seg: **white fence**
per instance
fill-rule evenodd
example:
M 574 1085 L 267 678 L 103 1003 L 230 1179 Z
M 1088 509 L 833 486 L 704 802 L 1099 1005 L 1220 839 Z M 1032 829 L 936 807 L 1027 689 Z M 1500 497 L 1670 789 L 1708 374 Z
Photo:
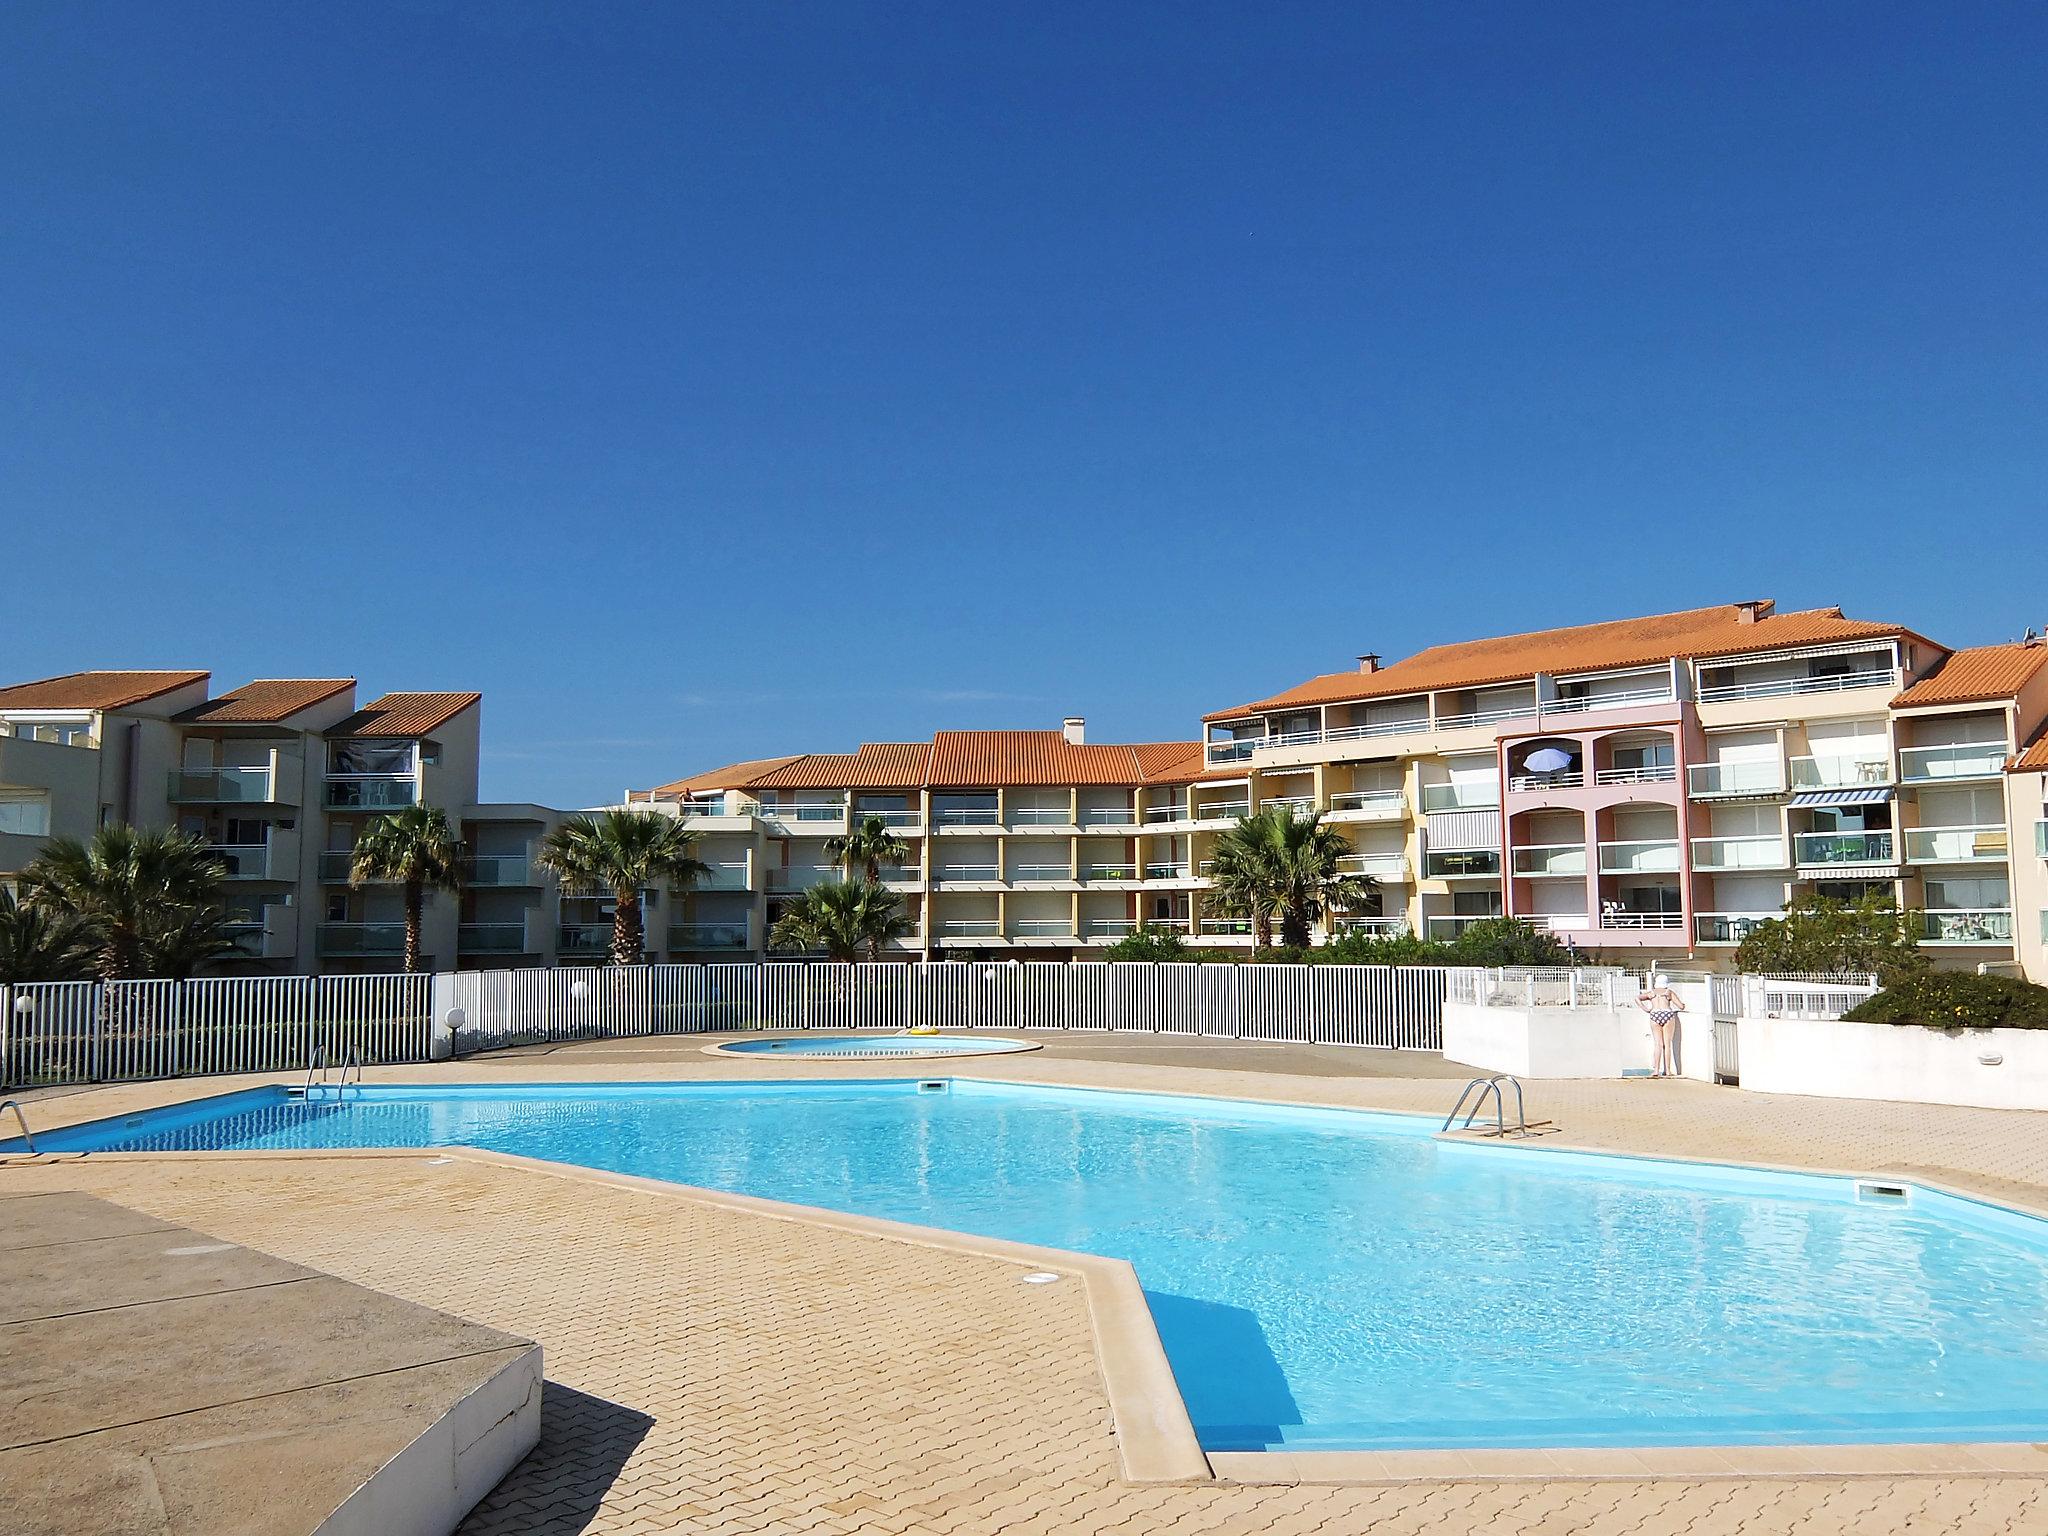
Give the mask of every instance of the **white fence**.
M 463 1052 L 522 1044 L 749 1029 L 1008 1029 L 1157 1033 L 1426 1050 L 1441 1049 L 1441 1009 L 1448 972 L 1441 968 L 1110 962 L 849 964 L 789 963 L 591 967 L 405 975 L 239 978 L 121 983 L 49 983 L 0 988 L 0 1087 L 303 1069 L 319 1058 L 338 1065 L 354 1052 L 371 1065 L 431 1060 L 437 1028 L 460 1016 L 457 1043 Z

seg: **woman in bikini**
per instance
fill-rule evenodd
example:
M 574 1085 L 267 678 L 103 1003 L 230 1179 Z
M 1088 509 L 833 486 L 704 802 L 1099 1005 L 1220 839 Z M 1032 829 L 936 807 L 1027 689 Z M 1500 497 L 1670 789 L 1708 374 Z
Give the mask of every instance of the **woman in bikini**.
M 1639 994 L 1638 1004 L 1649 1016 L 1652 1026 L 1655 1076 L 1661 1077 L 1673 1075 L 1675 1070 L 1673 1049 L 1679 1016 L 1686 1011 L 1686 1005 L 1662 976 L 1655 978 L 1652 988 Z

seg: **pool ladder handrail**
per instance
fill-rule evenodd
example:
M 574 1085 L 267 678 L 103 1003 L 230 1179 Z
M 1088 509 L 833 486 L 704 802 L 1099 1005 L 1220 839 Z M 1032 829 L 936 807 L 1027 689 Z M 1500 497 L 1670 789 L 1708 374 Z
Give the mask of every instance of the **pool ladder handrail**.
M 11 1108 L 15 1115 L 24 1147 L 30 1155 L 37 1155 L 32 1135 L 26 1120 L 24 1108 L 18 1099 L 12 1097 L 0 1102 L 0 1114 Z
M 342 1066 L 337 1085 L 337 1100 L 344 1099 L 349 1082 L 349 1074 L 352 1067 L 355 1074 L 355 1083 L 360 1097 L 362 1089 L 362 1080 L 364 1065 L 359 1045 L 351 1045 Z
M 327 1051 L 324 1044 L 316 1047 L 311 1054 L 305 1078 L 299 1094 L 302 1099 L 310 1100 L 315 1083 L 315 1074 L 319 1073 L 320 1081 L 324 1085 L 327 1066 Z
M 1510 1074 L 1498 1073 L 1473 1077 L 1465 1084 L 1454 1107 L 1443 1123 L 1442 1130 L 1448 1132 L 1462 1109 L 1466 1114 L 1460 1129 L 1469 1129 L 1482 1110 L 1490 1092 L 1496 1108 L 1496 1135 L 1504 1138 L 1509 1132 L 1505 1119 L 1503 1083 L 1513 1086 L 1517 1100 L 1517 1133 L 1526 1135 L 1528 1131 L 1523 1088 L 1518 1078 Z

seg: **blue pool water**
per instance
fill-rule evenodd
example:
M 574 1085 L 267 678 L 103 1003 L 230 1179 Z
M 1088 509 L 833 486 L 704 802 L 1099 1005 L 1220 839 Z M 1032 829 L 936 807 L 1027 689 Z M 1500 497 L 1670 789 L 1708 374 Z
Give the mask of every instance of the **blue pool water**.
M 1920 1190 L 1905 1205 L 1860 1203 L 1850 1181 L 1498 1147 L 1442 1145 L 1416 1118 L 970 1082 L 936 1093 L 902 1082 L 371 1089 L 345 1103 L 291 1103 L 274 1089 L 37 1139 L 40 1145 L 146 1150 L 468 1145 L 1128 1259 L 1135 1264 L 1192 1418 L 1207 1448 L 1342 1448 L 2048 1439 L 2048 1223 Z
M 1003 1054 L 1029 1048 L 1029 1042 L 992 1038 L 897 1035 L 890 1036 L 808 1035 L 729 1041 L 717 1047 L 721 1053 L 741 1055 L 771 1055 L 837 1058 Z

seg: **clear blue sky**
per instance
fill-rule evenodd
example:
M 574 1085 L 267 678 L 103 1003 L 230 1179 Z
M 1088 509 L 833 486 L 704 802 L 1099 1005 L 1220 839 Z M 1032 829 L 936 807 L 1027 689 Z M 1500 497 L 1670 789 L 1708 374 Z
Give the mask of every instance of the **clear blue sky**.
M 2009 638 L 2048 619 L 2048 120 L 2048 9 L 2035 5 L 931 5 L 103 4 L 8 0 L 0 20 L 0 664 L 10 679 L 88 666 L 211 665 L 223 686 L 251 675 L 355 673 L 366 686 L 483 689 L 486 795 L 579 804 L 735 757 L 1086 715 L 1100 740 L 1189 735 L 1199 715 L 1377 650 L 1759 595 L 1909 621 L 1951 644 Z

